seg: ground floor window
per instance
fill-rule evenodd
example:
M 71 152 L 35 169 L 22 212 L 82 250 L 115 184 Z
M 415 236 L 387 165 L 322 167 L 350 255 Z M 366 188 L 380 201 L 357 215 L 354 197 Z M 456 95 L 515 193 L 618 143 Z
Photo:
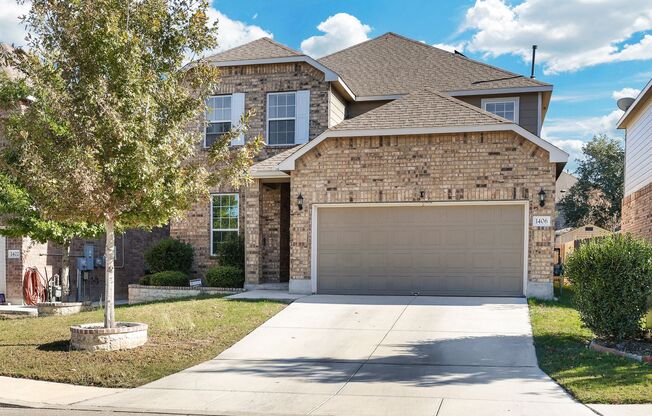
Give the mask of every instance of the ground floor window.
M 211 255 L 218 255 L 220 244 L 229 238 L 238 235 L 239 231 L 239 195 L 230 193 L 228 194 L 215 194 L 211 196 Z

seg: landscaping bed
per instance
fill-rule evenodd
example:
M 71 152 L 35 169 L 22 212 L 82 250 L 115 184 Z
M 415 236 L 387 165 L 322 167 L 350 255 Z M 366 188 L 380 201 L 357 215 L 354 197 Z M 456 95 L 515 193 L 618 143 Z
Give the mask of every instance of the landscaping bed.
M 542 301 L 533 299 L 529 300 L 532 325 L 539 367 L 583 403 L 610 403 L 614 404 L 635 403 L 652 403 L 652 365 L 622 357 L 592 350 L 589 346 L 595 335 L 582 324 L 577 311 L 572 304 L 573 288 L 564 288 L 564 294 L 559 301 Z
M 135 387 L 176 372 L 215 357 L 286 306 L 280 303 L 231 301 L 216 297 L 202 298 L 117 307 L 116 320 L 128 322 L 142 322 L 148 325 L 149 341 L 144 346 L 131 350 L 104 352 L 69 351 L 70 326 L 93 322 L 102 322 L 103 311 L 99 310 L 84 312 L 74 315 L 20 320 L 0 320 L 0 375 L 105 387 Z

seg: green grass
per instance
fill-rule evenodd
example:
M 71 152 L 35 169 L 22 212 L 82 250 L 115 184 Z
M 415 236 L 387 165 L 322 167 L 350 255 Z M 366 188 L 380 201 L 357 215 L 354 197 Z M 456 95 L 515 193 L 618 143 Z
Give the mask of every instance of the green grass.
M 578 312 L 572 307 L 572 289 L 565 289 L 563 297 L 558 301 L 542 301 L 531 299 L 529 304 L 535 344 L 539 365 L 543 370 L 579 400 L 585 403 L 611 403 L 615 404 L 634 403 L 652 403 L 652 365 L 640 363 L 627 359 L 590 350 L 587 345 L 594 337 L 593 333 L 582 325 Z
M 149 342 L 139 349 L 111 352 L 96 352 L 68 351 L 71 324 L 102 322 L 103 312 L 99 310 L 85 312 L 72 316 L 6 320 L 0 320 L 0 375 L 105 387 L 135 387 L 189 367 L 214 357 L 250 332 L 286 306 L 272 302 L 255 302 L 233 301 L 213 297 L 121 307 L 116 308 L 116 320 L 143 322 L 149 324 Z

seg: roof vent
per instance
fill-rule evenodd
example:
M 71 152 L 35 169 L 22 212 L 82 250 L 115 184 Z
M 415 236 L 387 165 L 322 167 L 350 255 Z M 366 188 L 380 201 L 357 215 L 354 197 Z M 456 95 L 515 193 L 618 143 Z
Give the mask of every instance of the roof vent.
M 623 111 L 627 111 L 631 105 L 632 105 L 635 100 L 635 98 L 627 97 L 623 97 L 618 100 L 617 103 L 618 108 L 622 110 Z
M 533 79 L 535 78 L 535 59 L 536 55 L 537 45 L 532 45 L 532 55 L 531 70 L 531 74 L 530 78 Z

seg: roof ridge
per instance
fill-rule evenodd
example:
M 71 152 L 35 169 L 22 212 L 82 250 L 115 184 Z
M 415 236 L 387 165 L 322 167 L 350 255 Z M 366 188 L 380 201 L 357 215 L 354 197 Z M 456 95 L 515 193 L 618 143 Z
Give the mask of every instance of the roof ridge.
M 418 41 L 410 38 L 403 35 L 392 32 L 388 32 L 385 34 L 390 34 L 396 37 L 410 42 L 419 45 L 424 46 L 428 48 L 434 49 L 440 52 L 443 52 L 456 58 L 461 59 L 477 64 L 482 65 L 512 76 L 521 77 L 525 78 L 525 75 L 520 74 L 510 71 L 504 69 L 487 63 L 470 58 L 464 55 L 456 54 L 434 46 L 429 44 L 425 42 Z M 545 85 L 550 85 L 550 84 L 531 78 L 531 80 L 540 84 Z
M 393 32 L 387 32 L 383 34 L 366 40 L 362 42 L 352 45 L 348 47 L 324 56 L 318 59 L 319 62 L 323 59 L 329 58 L 336 55 L 341 53 L 358 47 L 391 34 L 393 34 Z
M 325 56 L 319 59 L 319 61 L 335 56 L 343 52 L 348 51 L 370 42 L 378 40 L 384 37 L 394 37 L 428 49 L 433 50 L 451 57 L 455 59 L 461 59 L 473 64 L 480 65 L 494 70 L 509 76 L 520 78 L 526 78 L 526 76 L 474 59 L 468 57 L 464 55 L 456 54 L 436 47 L 425 42 L 419 41 L 397 33 L 389 31 L 383 34 L 365 41 Z M 535 79 L 530 79 L 531 81 L 543 86 L 549 86 L 551 84 Z M 493 80 L 485 80 L 489 82 Z
M 265 40 L 288 51 L 294 53 L 298 55 L 305 55 L 298 51 L 273 39 L 274 38 L 269 37 L 264 37 L 257 39 L 259 40 Z

